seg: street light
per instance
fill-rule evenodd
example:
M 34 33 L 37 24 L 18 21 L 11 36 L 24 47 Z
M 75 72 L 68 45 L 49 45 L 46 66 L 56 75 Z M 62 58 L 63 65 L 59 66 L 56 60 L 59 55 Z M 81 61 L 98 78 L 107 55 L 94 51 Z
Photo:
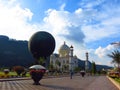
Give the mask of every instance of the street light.
M 72 65 L 75 63 L 72 62 L 73 52 L 73 46 L 71 44 L 70 51 L 70 64 L 69 62 L 70 66 L 70 79 L 72 79 L 73 72 Z
M 73 63 L 71 61 L 70 66 L 70 79 L 72 79 L 73 71 L 72 67 Z

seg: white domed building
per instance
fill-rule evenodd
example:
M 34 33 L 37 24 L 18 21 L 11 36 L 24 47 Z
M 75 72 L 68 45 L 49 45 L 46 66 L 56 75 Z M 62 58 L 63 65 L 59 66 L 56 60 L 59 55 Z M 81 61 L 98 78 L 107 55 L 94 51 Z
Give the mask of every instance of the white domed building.
M 67 46 L 65 42 L 64 43 L 61 47 L 60 46 L 59 53 L 60 57 L 64 57 L 69 56 L 70 51 L 70 47 Z
M 53 65 L 54 68 L 61 71 L 65 71 L 69 72 L 70 70 L 74 70 L 77 66 L 78 68 L 78 60 L 77 56 L 73 56 L 73 46 L 69 47 L 70 46 L 66 45 L 65 41 L 64 44 L 60 46 L 59 51 L 58 49 L 59 54 L 52 54 L 50 57 L 50 64 Z

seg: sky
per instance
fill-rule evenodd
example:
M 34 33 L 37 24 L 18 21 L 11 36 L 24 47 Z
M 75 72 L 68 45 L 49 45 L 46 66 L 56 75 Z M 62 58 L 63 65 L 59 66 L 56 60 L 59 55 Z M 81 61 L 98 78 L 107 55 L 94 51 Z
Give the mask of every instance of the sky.
M 120 41 L 120 0 L 0 0 L 0 35 L 5 35 L 9 37 L 10 38 L 18 40 L 25 40 L 29 41 L 30 37 L 36 32 L 40 31 L 44 31 L 48 32 L 52 34 L 56 41 L 56 47 L 54 53 L 58 53 L 58 51 L 60 47 L 64 42 L 65 41 L 68 46 L 73 46 L 74 48 L 74 55 L 75 55 L 82 60 L 86 60 L 85 53 L 88 52 L 89 54 L 89 59 L 92 63 L 93 60 L 96 64 L 100 64 L 112 66 L 114 64 L 111 64 L 112 59 L 107 56 L 107 54 L 110 54 L 113 50 L 120 49 L 120 46 L 115 47 L 115 45 L 111 45 L 112 42 L 116 42 Z

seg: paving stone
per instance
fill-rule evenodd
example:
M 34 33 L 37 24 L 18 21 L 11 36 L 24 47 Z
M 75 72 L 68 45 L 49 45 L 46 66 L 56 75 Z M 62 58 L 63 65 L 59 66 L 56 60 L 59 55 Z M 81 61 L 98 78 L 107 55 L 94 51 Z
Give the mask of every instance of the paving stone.
M 2 81 L 0 83 L 0 90 L 118 90 L 118 88 L 109 81 L 106 76 L 85 76 L 84 78 L 80 76 L 73 76 L 73 77 L 71 80 L 70 77 L 66 77 L 54 78 L 47 78 L 43 79 L 40 81 L 41 85 L 33 85 L 33 80 L 30 79 L 26 80 L 22 80 L 24 79 L 20 80 Z

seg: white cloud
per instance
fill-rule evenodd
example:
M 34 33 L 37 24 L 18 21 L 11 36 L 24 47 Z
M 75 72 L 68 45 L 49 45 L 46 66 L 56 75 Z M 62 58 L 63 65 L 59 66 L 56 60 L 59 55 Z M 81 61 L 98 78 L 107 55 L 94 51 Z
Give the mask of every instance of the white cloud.
M 56 51 L 58 54 L 58 50 L 60 46 L 61 45 L 62 45 L 65 40 L 66 42 L 69 46 L 72 45 L 73 45 L 73 46 L 75 50 L 74 54 L 78 56 L 79 57 L 84 59 L 84 54 L 86 51 L 85 46 L 84 48 L 83 41 L 81 44 L 81 42 L 84 37 L 84 36 L 80 28 L 78 27 L 82 27 L 78 25 L 83 21 L 80 21 L 79 18 L 81 17 L 77 17 L 79 16 L 75 14 L 77 13 L 72 13 L 65 11 L 58 11 L 53 9 L 49 9 L 46 13 L 47 15 L 44 19 L 44 29 L 42 30 L 49 30 L 50 34 L 51 32 L 55 38 L 57 43 L 55 44 L 57 44 Z M 78 43 L 74 42 L 76 40 L 80 41 Z M 80 43 L 79 45 L 77 44 Z M 73 39 L 73 42 L 72 40 Z
M 61 5 L 60 10 L 63 11 L 66 5 L 65 3 Z
M 101 58 L 106 57 L 108 53 L 114 50 L 115 49 L 113 45 L 108 45 L 108 46 L 104 48 L 100 47 L 96 49 L 95 54 L 99 56 Z
M 86 37 L 85 40 L 85 42 L 90 42 L 99 40 L 105 38 L 112 37 L 110 36 L 115 37 L 119 35 L 118 33 L 120 32 L 120 31 L 114 27 L 113 26 L 109 27 L 105 26 L 104 27 L 98 26 L 94 27 L 90 25 L 86 26 L 84 26 L 82 27 L 82 31 L 83 31 Z
M 83 0 L 83 2 L 79 5 L 83 8 L 82 11 L 83 16 L 88 17 L 84 19 L 84 24 L 82 24 L 82 30 L 84 33 L 86 37 L 84 41 L 88 43 L 92 41 L 96 41 L 104 38 L 108 38 L 112 36 L 113 38 L 115 37 L 119 37 L 120 30 L 119 29 L 120 21 L 120 17 L 119 15 L 120 13 L 119 0 L 111 0 L 109 1 L 105 0 L 101 0 L 93 1 L 95 0 L 89 1 L 90 0 L 85 1 Z M 112 8 L 112 12 L 111 10 Z
M 105 47 L 101 47 L 101 46 L 96 49 L 88 49 L 89 57 L 90 62 L 91 61 L 95 61 L 96 64 L 100 64 L 105 65 L 113 66 L 111 62 L 112 60 L 106 55 L 110 54 L 113 50 L 115 50 L 114 46 L 113 45 L 109 45 Z
M 53 28 L 51 28 L 52 32 L 54 32 L 56 34 L 61 34 L 59 33 L 64 34 L 68 34 L 68 31 L 64 29 L 68 24 L 68 21 L 66 17 L 67 17 L 68 12 L 62 11 L 58 11 L 51 9 L 50 8 L 47 12 L 47 14 L 48 16 L 44 18 L 45 25 L 46 23 L 48 25 Z
M 96 50 L 95 54 L 97 54 L 100 58 L 106 55 L 105 53 L 105 49 L 101 47 L 100 47 L 97 49 Z
M 108 45 L 107 47 L 100 47 L 95 50 L 96 49 L 88 49 L 86 45 L 84 44 L 89 43 L 99 40 L 100 40 L 104 38 L 108 38 L 112 36 L 114 39 L 114 36 L 119 36 L 119 32 L 120 32 L 117 26 L 119 26 L 119 16 L 115 17 L 113 16 L 113 12 L 109 13 L 105 12 L 107 11 L 98 12 L 97 9 L 94 9 L 93 6 L 100 5 L 98 4 L 103 2 L 94 3 L 92 7 L 92 3 L 90 4 L 88 4 L 87 8 L 79 8 L 77 9 L 72 13 L 69 12 L 64 10 L 64 3 L 60 12 L 54 9 L 50 9 L 47 11 L 47 15 L 44 19 L 44 24 L 43 26 L 48 30 L 55 36 L 57 44 L 56 52 L 57 52 L 60 46 L 61 45 L 62 45 L 65 40 L 67 44 L 70 45 L 72 44 L 74 48 L 74 54 L 81 59 L 85 60 L 85 53 L 88 51 L 90 55 L 89 54 L 89 59 L 90 61 L 94 61 L 99 64 L 111 65 L 110 64 L 110 60 L 107 56 L 107 54 L 111 52 L 114 48 L 112 45 Z M 66 36 L 69 36 L 73 38 L 74 35 L 74 41 L 73 42 L 71 38 L 67 38 Z M 78 38 L 82 38 L 81 40 L 85 39 L 84 40 L 84 42 L 80 43 L 80 39 Z M 75 38 L 76 36 L 80 36 L 82 35 L 86 37 L 77 37 L 77 39 Z M 75 40 L 79 40 L 78 41 L 76 44 Z M 61 35 L 63 36 L 60 36 Z
M 76 14 L 81 14 L 82 13 L 82 9 L 80 8 L 76 10 L 75 13 Z
M 30 21 L 32 18 L 33 13 L 27 8 L 21 8 L 19 5 L 19 3 L 16 3 L 16 2 L 12 0 L 13 1 L 7 1 L 6 3 L 1 1 L 0 2 L 0 34 L 9 36 L 10 38 L 21 39 L 19 40 L 29 39 L 30 35 L 34 32 L 34 26 L 31 25 L 27 22 Z
M 91 3 L 86 5 L 85 8 L 79 8 L 77 9 L 72 13 L 69 12 L 64 10 L 67 4 L 62 4 L 59 11 L 58 11 L 54 9 L 49 9 L 46 11 L 46 15 L 44 18 L 42 23 L 36 23 L 32 24 L 28 23 L 32 20 L 33 12 L 28 8 L 23 8 L 19 5 L 21 4 L 16 1 L 18 0 L 11 0 L 3 1 L 5 0 L 0 0 L 0 34 L 7 35 L 11 38 L 13 38 L 21 40 L 28 40 L 33 33 L 37 31 L 41 31 L 42 30 L 50 32 L 55 38 L 56 40 L 56 48 L 55 52 L 58 52 L 58 50 L 61 44 L 63 44 L 64 41 L 70 45 L 72 44 L 74 47 L 74 54 L 78 56 L 80 59 L 84 59 L 85 61 L 85 53 L 88 51 L 90 54 L 90 59 L 91 61 L 94 60 L 98 63 L 100 63 L 104 64 L 108 58 L 105 57 L 107 53 L 111 51 L 113 48 L 113 46 L 109 45 L 106 47 L 100 47 L 95 50 L 93 49 L 87 49 L 86 42 L 89 43 L 102 39 L 108 37 L 106 38 L 117 36 L 119 36 L 120 31 L 119 29 L 120 21 L 119 12 L 120 10 L 116 11 L 117 13 L 115 17 L 114 14 L 116 12 L 107 13 L 103 11 L 102 12 L 98 12 L 97 10 L 92 7 L 102 2 L 95 3 Z M 84 7 L 84 2 L 83 5 Z M 98 0 L 100 1 L 102 0 Z M 77 44 L 76 42 L 77 40 Z

